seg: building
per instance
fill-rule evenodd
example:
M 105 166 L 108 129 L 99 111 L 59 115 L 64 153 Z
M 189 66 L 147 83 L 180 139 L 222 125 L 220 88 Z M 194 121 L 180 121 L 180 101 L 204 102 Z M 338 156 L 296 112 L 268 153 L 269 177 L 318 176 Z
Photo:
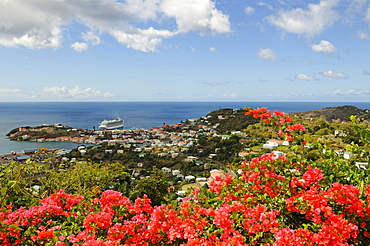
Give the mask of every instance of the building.
M 281 145 L 281 141 L 273 139 L 271 139 L 267 141 L 266 144 L 263 144 L 263 148 L 273 149 L 276 148 L 280 145 Z
M 209 183 L 217 179 L 217 177 L 224 178 L 224 174 L 220 171 L 216 169 L 214 169 L 210 171 L 210 178 L 209 176 L 208 181 Z M 218 182 L 217 180 L 216 182 Z

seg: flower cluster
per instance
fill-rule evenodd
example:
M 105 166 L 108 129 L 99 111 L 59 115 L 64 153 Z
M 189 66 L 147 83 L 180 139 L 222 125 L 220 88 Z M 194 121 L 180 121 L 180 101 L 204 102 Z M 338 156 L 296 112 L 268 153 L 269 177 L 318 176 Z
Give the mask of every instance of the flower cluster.
M 277 133 L 279 136 L 285 135 L 287 141 L 291 141 L 293 140 L 292 136 L 292 132 L 297 132 L 306 130 L 304 126 L 302 124 L 298 123 L 292 124 L 292 118 L 287 115 L 283 112 L 278 111 L 274 109 L 273 113 L 265 107 L 261 107 L 263 108 L 252 109 L 248 108 L 245 108 L 246 112 L 244 113 L 247 115 L 251 115 L 255 118 L 259 119 L 267 123 L 271 123 L 273 125 L 277 126 L 279 129 Z

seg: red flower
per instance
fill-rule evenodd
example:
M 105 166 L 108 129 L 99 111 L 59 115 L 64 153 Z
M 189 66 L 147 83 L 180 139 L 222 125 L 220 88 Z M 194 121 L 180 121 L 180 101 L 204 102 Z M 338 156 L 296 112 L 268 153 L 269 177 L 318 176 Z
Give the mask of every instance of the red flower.
M 275 116 L 279 116 L 283 117 L 285 113 L 283 112 L 279 112 L 278 110 L 274 110 L 274 112 L 273 112 Z
M 96 229 L 107 229 L 111 226 L 112 222 L 113 214 L 111 213 L 100 212 L 98 213 L 90 213 L 86 218 L 84 223 L 83 224 L 85 228 L 89 231 L 92 231 Z
M 305 131 L 305 129 L 303 125 L 298 123 L 295 124 L 287 127 L 286 131 L 288 131 L 288 132 L 296 130 Z
M 314 168 L 310 168 L 304 173 L 303 178 L 305 180 L 306 184 L 308 187 L 312 185 L 313 184 L 318 184 L 320 180 L 322 180 L 324 177 L 321 169 Z

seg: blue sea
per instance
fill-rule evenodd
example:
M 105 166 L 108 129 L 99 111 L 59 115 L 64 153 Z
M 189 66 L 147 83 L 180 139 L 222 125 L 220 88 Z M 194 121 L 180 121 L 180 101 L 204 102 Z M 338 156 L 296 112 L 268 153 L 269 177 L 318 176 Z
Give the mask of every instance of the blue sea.
M 119 116 L 125 120 L 125 129 L 135 129 L 156 127 L 164 124 L 171 124 L 193 118 L 199 118 L 214 110 L 225 108 L 230 108 L 239 109 L 247 107 L 255 108 L 260 107 L 267 107 L 272 110 L 277 110 L 287 112 L 299 112 L 330 107 L 348 105 L 352 105 L 362 109 L 366 109 L 370 108 L 370 103 L 354 102 L 249 102 L 0 102 L 0 154 L 9 153 L 13 151 L 19 152 L 25 149 L 33 149 L 39 147 L 71 149 L 77 147 L 77 144 L 69 143 L 47 143 L 25 142 L 9 141 L 5 135 L 12 129 L 23 126 L 36 126 L 44 124 L 54 124 L 59 123 L 76 128 L 90 129 L 97 128 L 100 122 L 105 119 L 112 119 Z

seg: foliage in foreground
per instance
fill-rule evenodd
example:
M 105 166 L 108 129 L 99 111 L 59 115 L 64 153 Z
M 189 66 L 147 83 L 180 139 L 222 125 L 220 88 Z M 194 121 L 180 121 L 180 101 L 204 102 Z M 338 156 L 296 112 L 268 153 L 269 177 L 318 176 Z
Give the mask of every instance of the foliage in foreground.
M 279 155 L 268 153 L 241 164 L 239 176 L 233 177 L 228 174 L 211 182 L 208 188 L 194 189 L 191 195 L 180 202 L 178 206 L 168 205 L 152 206 L 146 195 L 132 202 L 120 192 L 109 190 L 103 192 L 99 198 L 85 198 L 80 195 L 70 195 L 61 190 L 41 200 L 41 205 L 15 209 L 9 206 L 1 210 L 0 239 L 1 245 L 184 245 L 361 245 L 370 245 L 370 184 L 356 179 L 362 176 L 352 176 L 356 184 L 337 182 L 335 170 L 344 170 L 347 163 L 333 159 L 330 168 L 323 169 L 305 161 L 297 154 L 292 153 Z M 266 108 L 248 111 L 253 117 L 261 119 L 279 129 L 279 134 L 288 140 L 301 141 L 303 145 L 291 146 L 299 152 L 297 147 L 303 147 L 305 141 L 301 134 L 305 129 L 303 125 L 291 122 L 291 118 L 287 117 L 281 112 L 276 112 L 274 117 Z

